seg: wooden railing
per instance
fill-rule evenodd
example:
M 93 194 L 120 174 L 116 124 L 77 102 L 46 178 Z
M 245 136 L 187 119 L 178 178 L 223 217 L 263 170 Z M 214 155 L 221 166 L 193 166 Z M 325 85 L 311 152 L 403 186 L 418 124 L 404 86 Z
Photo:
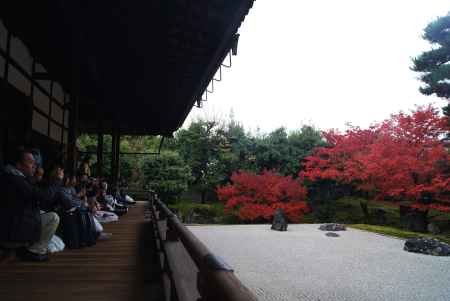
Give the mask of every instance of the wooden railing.
M 150 206 L 160 258 L 163 269 L 163 278 L 166 295 L 166 300 L 193 301 L 256 301 L 257 299 L 253 293 L 241 283 L 234 273 L 232 268 L 219 257 L 213 254 L 178 218 L 167 206 L 153 195 L 150 195 Z

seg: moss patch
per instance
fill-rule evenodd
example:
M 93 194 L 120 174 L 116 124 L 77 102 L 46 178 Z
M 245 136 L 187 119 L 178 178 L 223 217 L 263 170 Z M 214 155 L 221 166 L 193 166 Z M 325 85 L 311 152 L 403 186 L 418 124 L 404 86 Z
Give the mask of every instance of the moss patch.
M 192 210 L 196 210 L 206 212 L 208 216 L 212 217 L 214 219 L 214 223 L 219 224 L 235 224 L 240 222 L 232 215 L 224 213 L 224 204 L 221 202 L 216 202 L 203 204 L 195 202 L 183 201 L 177 203 L 169 205 L 170 209 L 175 211 L 179 213 L 179 216 L 187 217 Z
M 364 224 L 352 224 L 347 226 L 351 228 L 382 234 L 395 237 L 408 239 L 406 238 L 425 237 L 432 237 L 438 239 L 442 241 L 450 244 L 450 236 L 444 235 L 434 235 L 426 233 L 420 233 L 407 231 L 397 228 L 389 226 L 372 225 Z

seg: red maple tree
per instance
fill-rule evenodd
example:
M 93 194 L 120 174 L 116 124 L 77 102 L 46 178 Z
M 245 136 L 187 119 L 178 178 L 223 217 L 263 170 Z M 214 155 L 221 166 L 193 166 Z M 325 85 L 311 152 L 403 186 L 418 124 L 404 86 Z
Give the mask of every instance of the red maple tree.
M 440 210 L 449 210 L 450 200 L 450 156 L 442 141 L 443 135 L 449 131 L 447 117 L 441 117 L 436 109 L 431 106 L 418 108 L 410 114 L 401 113 L 393 115 L 388 119 L 367 129 L 352 127 L 344 133 L 329 131 L 323 134 L 330 147 L 318 148 L 313 156 L 306 158 L 303 171 L 299 174 L 300 178 L 308 178 L 313 181 L 319 179 L 331 179 L 341 183 L 352 184 L 356 189 L 373 193 L 376 200 L 409 200 L 415 202 L 414 207 L 426 209 L 433 208 Z
M 233 174 L 231 178 L 231 184 L 218 188 L 217 193 L 220 200 L 226 202 L 225 211 L 236 215 L 239 219 L 247 221 L 270 221 L 274 213 L 277 208 L 282 208 L 290 222 L 299 222 L 304 214 L 309 211 L 308 207 L 305 201 L 306 195 L 306 191 L 299 181 L 294 179 L 290 176 L 284 177 L 272 171 L 264 171 L 259 175 L 244 171 L 240 171 Z

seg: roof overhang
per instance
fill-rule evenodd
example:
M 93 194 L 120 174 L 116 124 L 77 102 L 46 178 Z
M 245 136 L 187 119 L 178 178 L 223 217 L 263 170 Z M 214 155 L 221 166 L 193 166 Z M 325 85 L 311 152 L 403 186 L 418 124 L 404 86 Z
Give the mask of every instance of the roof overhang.
M 100 1 L 39 1 L 9 0 L 0 2 L 0 16 L 10 31 L 22 39 L 48 71 L 44 76 L 57 80 L 79 100 L 79 125 L 82 132 L 97 132 L 100 122 L 105 133 L 116 131 L 124 134 L 169 136 L 181 126 L 196 101 L 200 97 L 219 66 L 234 44 L 237 31 L 255 0 L 171 0 L 135 1 L 115 0 L 106 2 Z

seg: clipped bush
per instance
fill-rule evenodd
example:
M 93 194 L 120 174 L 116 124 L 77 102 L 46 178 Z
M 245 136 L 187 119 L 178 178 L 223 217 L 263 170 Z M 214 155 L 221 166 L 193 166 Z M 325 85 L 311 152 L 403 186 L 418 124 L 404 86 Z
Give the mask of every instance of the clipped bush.
M 217 192 L 219 199 L 225 203 L 225 212 L 233 214 L 242 221 L 251 222 L 269 222 L 273 217 L 274 212 L 278 208 L 282 208 L 290 222 L 299 222 L 304 214 L 310 210 L 305 201 L 306 195 L 306 191 L 299 181 L 294 179 L 290 176 L 284 177 L 272 171 L 265 171 L 258 175 L 250 172 L 240 171 L 232 175 L 231 179 L 232 183 L 218 188 Z

